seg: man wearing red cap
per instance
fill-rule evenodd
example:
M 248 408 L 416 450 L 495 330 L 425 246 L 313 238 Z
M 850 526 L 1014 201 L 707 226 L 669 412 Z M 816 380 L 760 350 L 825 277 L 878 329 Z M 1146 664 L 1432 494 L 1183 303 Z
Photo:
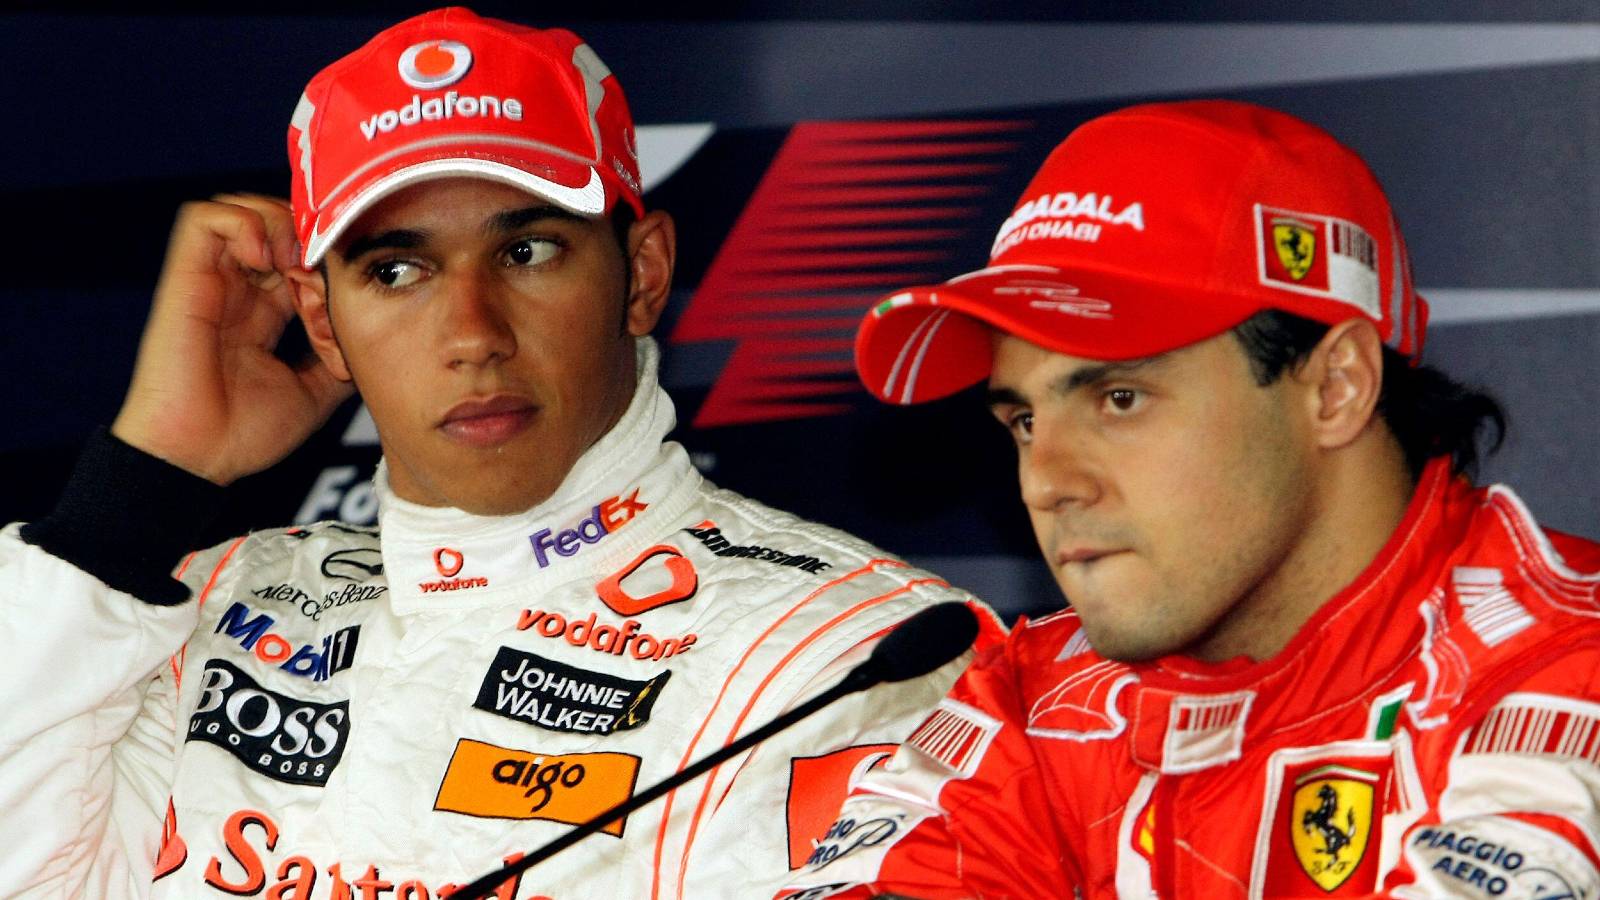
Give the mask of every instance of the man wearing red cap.
M 615 77 L 574 34 L 527 29 L 450 8 L 396 25 L 313 78 L 291 119 L 292 203 L 234 195 L 180 213 L 127 400 L 113 427 L 90 444 L 57 510 L 45 520 L 1 534 L 0 675 L 0 894 L 436 899 L 601 812 L 837 680 L 888 629 L 921 606 L 965 595 L 851 538 L 711 487 L 667 435 L 675 413 L 656 380 L 657 351 L 648 336 L 668 298 L 674 258 L 672 220 L 642 206 L 631 118 Z M 845 702 L 497 889 L 498 898 L 676 897 L 773 890 L 777 874 L 799 865 L 840 804 L 851 771 L 893 748 L 954 680 L 954 668 Z M 256 534 L 183 558 L 223 485 L 280 460 L 319 426 L 355 383 L 383 441 L 378 530 L 329 523 Z M 316 358 L 294 369 L 271 352 L 293 314 L 304 322 Z
M 1213 101 L 1135 106 L 1083 124 L 1051 155 L 1000 230 L 985 270 L 888 297 L 867 316 L 856 349 L 866 385 L 890 403 L 927 401 L 987 379 L 990 410 L 1017 442 L 1021 491 L 1043 553 L 1072 609 L 1018 626 L 1002 650 L 983 655 L 887 765 L 866 774 L 786 897 L 905 895 L 917 897 L 1594 897 L 1600 889 L 1600 545 L 1541 529 L 1511 491 L 1468 482 L 1480 427 L 1502 422 L 1495 403 L 1416 363 L 1427 322 L 1387 200 L 1354 153 L 1307 123 L 1254 105 Z

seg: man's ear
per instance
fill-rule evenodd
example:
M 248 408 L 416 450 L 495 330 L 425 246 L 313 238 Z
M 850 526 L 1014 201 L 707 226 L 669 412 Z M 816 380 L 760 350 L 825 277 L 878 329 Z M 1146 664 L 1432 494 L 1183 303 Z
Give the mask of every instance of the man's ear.
M 295 309 L 305 328 L 310 345 L 330 372 L 340 381 L 351 382 L 352 377 L 333 330 L 327 302 L 327 284 L 325 275 L 318 271 L 292 266 L 287 272 L 293 291 Z
M 1307 388 L 1305 395 L 1310 406 L 1310 425 L 1317 444 L 1325 449 L 1335 449 L 1353 442 L 1374 418 L 1383 382 L 1383 343 L 1375 325 L 1370 320 L 1355 318 L 1332 327 L 1291 377 Z
M 631 276 L 625 321 L 628 333 L 637 337 L 647 335 L 655 327 L 669 300 L 676 256 L 675 223 L 665 211 L 655 210 L 646 214 L 630 226 L 628 238 L 629 265 Z

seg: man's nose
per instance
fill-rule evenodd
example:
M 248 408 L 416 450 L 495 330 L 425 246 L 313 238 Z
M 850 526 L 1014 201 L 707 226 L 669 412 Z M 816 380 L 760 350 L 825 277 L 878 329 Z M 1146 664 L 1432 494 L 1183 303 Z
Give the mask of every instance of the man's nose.
M 1022 499 L 1029 508 L 1042 512 L 1054 512 L 1067 505 L 1089 506 L 1099 500 L 1103 488 L 1084 435 L 1060 422 L 1036 421 L 1032 442 L 1019 448 L 1019 476 Z
M 455 368 L 462 366 L 484 366 L 510 357 L 516 353 L 516 338 L 509 319 L 509 299 L 490 275 L 462 274 L 452 279 L 448 289 L 441 299 L 440 328 L 443 356 L 448 366 Z

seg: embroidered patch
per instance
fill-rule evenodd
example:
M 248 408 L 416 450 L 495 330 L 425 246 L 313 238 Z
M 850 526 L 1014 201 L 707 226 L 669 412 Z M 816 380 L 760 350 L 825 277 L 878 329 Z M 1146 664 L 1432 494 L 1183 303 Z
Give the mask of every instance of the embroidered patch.
M 581 824 L 631 797 L 641 760 L 635 755 L 613 752 L 597 752 L 556 755 L 505 748 L 463 737 L 458 743 L 436 797 L 434 809 L 479 817 L 515 819 L 539 819 L 570 824 Z M 621 838 L 626 820 L 613 820 L 600 831 Z
M 1533 625 L 1535 620 L 1504 586 L 1503 574 L 1500 569 L 1483 567 L 1455 567 L 1452 578 L 1456 594 L 1463 607 L 1465 622 L 1486 646 L 1494 647 Z
M 1388 740 L 1395 732 L 1400 711 L 1405 701 L 1411 694 L 1414 684 L 1409 682 L 1374 699 L 1370 708 L 1366 736 L 1370 740 Z
M 1584 853 L 1561 837 L 1523 823 L 1494 816 L 1473 816 L 1416 829 L 1407 838 L 1404 853 L 1416 873 L 1417 887 L 1430 896 L 1529 898 L 1535 900 L 1593 897 L 1600 886 L 1600 879 Z
M 1193 771 L 1237 759 L 1241 755 L 1245 724 L 1256 692 L 1246 691 L 1228 695 L 1201 697 L 1182 696 L 1175 699 L 1170 708 L 1161 768 L 1165 773 L 1179 773 Z
M 791 759 L 789 786 L 786 808 L 790 854 L 789 869 L 796 869 L 805 864 L 823 835 L 828 832 L 847 794 L 866 771 L 885 762 L 897 747 L 893 744 L 872 744 L 850 747 L 817 757 L 798 757 Z
M 1421 731 L 1444 725 L 1464 694 L 1471 667 L 1466 654 L 1447 631 L 1441 630 L 1444 620 L 1442 590 L 1436 590 L 1418 606 L 1418 611 L 1424 622 L 1424 636 L 1418 659 L 1422 663 L 1427 676 L 1423 690 L 1417 699 L 1406 702 L 1405 707 L 1413 725 Z
M 1284 749 L 1274 752 L 1269 760 L 1264 811 L 1258 833 L 1248 896 L 1253 898 L 1287 896 L 1367 896 L 1374 890 L 1381 870 L 1385 816 L 1397 822 L 1422 805 L 1399 772 L 1409 755 L 1409 743 L 1402 734 L 1396 741 L 1343 741 L 1317 747 Z
M 1041 695 L 1030 710 L 1027 732 L 1030 736 L 1079 741 L 1110 739 L 1121 735 L 1127 727 L 1127 719 L 1117 707 L 1118 697 L 1124 688 L 1137 683 L 1139 679 L 1126 665 L 1107 660 L 1090 666 L 1067 676 L 1060 684 Z
M 1515 693 L 1506 696 L 1468 732 L 1464 753 L 1495 753 L 1534 754 L 1586 760 L 1600 765 L 1600 705 L 1549 695 L 1530 693 Z
M 1344 302 L 1377 319 L 1382 315 L 1376 244 L 1368 232 L 1356 223 L 1329 216 L 1256 205 L 1257 262 L 1259 281 L 1264 286 Z
M 999 722 L 976 709 L 960 702 L 946 698 L 928 719 L 912 733 L 906 742 L 963 778 L 970 778 L 977 770 L 989 746 L 1000 727 Z

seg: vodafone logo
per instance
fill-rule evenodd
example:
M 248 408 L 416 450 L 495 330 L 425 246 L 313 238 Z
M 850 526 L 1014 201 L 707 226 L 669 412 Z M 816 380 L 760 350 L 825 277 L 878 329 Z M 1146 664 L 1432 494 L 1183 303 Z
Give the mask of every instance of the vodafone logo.
M 464 563 L 464 555 L 458 551 L 448 548 L 438 548 L 434 554 L 434 560 L 438 573 L 442 576 L 448 578 L 453 577 L 459 573 Z
M 432 553 L 437 573 L 442 576 L 441 580 L 418 583 L 419 589 L 425 593 L 489 587 L 489 580 L 484 577 L 471 577 L 457 578 L 464 565 L 464 553 L 451 548 L 443 547 L 437 549 Z
M 446 40 L 435 40 L 414 44 L 405 50 L 398 63 L 398 71 L 403 81 L 410 87 L 421 90 L 431 90 L 443 88 L 460 80 L 471 67 L 473 60 L 471 50 L 461 42 Z

